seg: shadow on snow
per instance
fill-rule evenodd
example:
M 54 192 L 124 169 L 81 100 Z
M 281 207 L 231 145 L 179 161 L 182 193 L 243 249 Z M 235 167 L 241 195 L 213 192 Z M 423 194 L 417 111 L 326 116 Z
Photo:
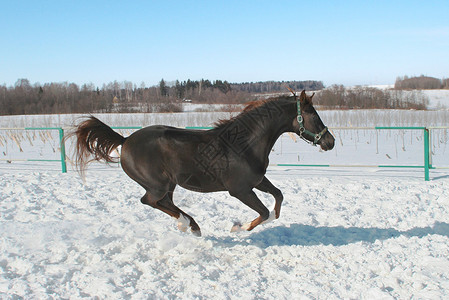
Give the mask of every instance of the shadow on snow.
M 257 246 L 261 248 L 266 248 L 270 246 L 288 246 L 297 245 L 302 246 L 327 245 L 340 246 L 358 242 L 365 242 L 372 243 L 378 240 L 385 240 L 401 236 L 421 238 L 430 234 L 435 234 L 449 237 L 449 224 L 442 222 L 436 222 L 433 227 L 415 228 L 405 231 L 400 231 L 393 229 L 345 227 L 316 227 L 307 225 L 293 224 L 289 227 L 284 227 L 280 226 L 266 229 L 248 236 L 245 241 L 228 238 L 222 240 L 216 239 L 218 243 L 229 246 L 245 243 Z

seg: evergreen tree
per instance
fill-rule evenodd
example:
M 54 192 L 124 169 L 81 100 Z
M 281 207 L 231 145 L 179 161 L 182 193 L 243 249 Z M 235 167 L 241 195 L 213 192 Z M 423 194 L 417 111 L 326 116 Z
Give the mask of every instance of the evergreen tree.
M 161 79 L 160 84 L 159 82 L 159 87 L 161 96 L 165 96 L 164 97 L 168 96 L 168 87 L 165 82 L 164 79 Z

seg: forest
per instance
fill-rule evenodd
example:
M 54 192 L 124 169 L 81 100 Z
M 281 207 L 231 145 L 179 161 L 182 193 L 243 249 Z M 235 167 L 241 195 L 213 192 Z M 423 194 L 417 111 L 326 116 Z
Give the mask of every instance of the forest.
M 0 115 L 71 113 L 116 112 L 177 112 L 182 111 L 182 101 L 198 103 L 215 103 L 240 104 L 257 99 L 255 93 L 264 92 L 269 93 L 286 91 L 286 85 L 298 90 L 306 89 L 311 90 L 323 89 L 323 82 L 311 81 L 294 81 L 278 82 L 272 81 L 252 83 L 231 83 L 220 80 L 192 80 L 167 82 L 162 78 L 158 85 L 148 87 L 143 83 L 137 85 L 129 81 L 120 82 L 116 81 L 98 87 L 91 83 L 85 84 L 80 86 L 75 83 L 64 82 L 58 83 L 32 83 L 27 79 L 18 79 L 13 86 L 0 85 Z
M 395 83 L 395 89 L 449 89 L 449 79 L 440 79 L 432 77 L 422 75 L 418 77 L 407 77 L 409 76 L 397 77 Z
M 315 104 L 327 109 L 405 109 L 426 110 L 429 103 L 429 99 L 422 92 L 417 90 L 409 91 L 398 89 L 382 89 L 371 87 L 358 86 L 349 88 L 345 87 L 342 85 L 333 85 L 318 92 L 313 99 Z
M 288 93 L 287 86 L 297 91 L 305 90 L 316 92 L 315 103 L 328 109 L 352 109 L 357 108 L 364 109 L 383 108 L 406 109 L 426 109 L 428 99 L 418 92 L 403 92 L 408 89 L 443 88 L 449 88 L 449 80 L 422 76 L 418 77 L 411 77 L 403 76 L 396 80 L 395 89 L 388 90 L 366 87 L 355 87 L 347 88 L 341 85 L 335 85 L 325 88 L 322 81 L 307 80 L 303 81 L 276 81 L 233 83 L 221 80 L 212 81 L 203 79 L 199 80 L 173 81 L 168 82 L 163 79 L 156 85 L 148 87 L 143 82 L 139 85 L 128 81 L 104 83 L 100 88 L 92 83 L 79 85 L 67 82 L 37 83 L 32 83 L 27 79 L 18 79 L 13 86 L 0 85 L 0 115 L 53 114 L 69 113 L 128 112 L 182 112 L 182 102 L 188 102 L 210 104 L 241 104 L 279 93 Z

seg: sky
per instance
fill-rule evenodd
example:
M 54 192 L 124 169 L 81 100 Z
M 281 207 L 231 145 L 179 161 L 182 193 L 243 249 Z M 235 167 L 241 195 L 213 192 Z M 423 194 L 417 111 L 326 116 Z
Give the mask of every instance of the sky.
M 326 87 L 334 84 L 355 85 L 394 84 L 396 77 L 425 75 L 440 78 L 449 78 L 449 1 L 404 1 L 398 0 L 358 1 L 236 1 L 232 0 L 220 1 L 80 1 L 0 1 L 0 84 L 13 85 L 20 78 L 27 78 L 31 83 L 72 82 L 79 84 L 92 83 L 98 86 L 114 81 L 130 81 L 140 86 L 155 86 L 162 78 L 167 81 L 204 79 L 237 82 L 308 80 L 321 80 Z

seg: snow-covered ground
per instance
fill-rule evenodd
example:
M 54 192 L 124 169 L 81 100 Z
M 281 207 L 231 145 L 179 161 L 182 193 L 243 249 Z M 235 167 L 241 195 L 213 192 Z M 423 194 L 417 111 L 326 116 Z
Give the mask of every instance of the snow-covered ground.
M 229 233 L 234 221 L 248 221 L 257 216 L 237 200 L 224 193 L 199 194 L 179 188 L 175 191 L 175 203 L 194 216 L 202 230 L 202 238 L 178 231 L 174 220 L 161 212 L 141 204 L 139 200 L 144 191 L 116 167 L 92 166 L 84 185 L 75 172 L 61 174 L 57 167 L 46 164 L 39 169 L 1 167 L 0 238 L 0 297 L 14 299 L 22 297 L 30 299 L 62 298 L 155 299 L 272 299 L 323 298 L 381 299 L 398 298 L 444 299 L 449 290 L 449 177 L 443 173 L 427 183 L 412 171 L 390 174 L 386 171 L 361 171 L 270 168 L 267 176 L 283 191 L 285 198 L 280 219 L 258 227 L 252 232 Z M 267 194 L 257 193 L 269 207 L 273 201 Z
M 406 93 L 415 93 L 417 92 L 428 98 L 429 101 L 428 108 L 432 110 L 449 109 L 449 89 L 433 89 L 431 90 L 415 90 L 403 91 Z M 385 90 L 394 88 L 394 85 L 370 85 L 367 87 L 371 87 Z
M 429 108 L 432 109 L 449 109 L 449 90 L 445 89 L 446 90 L 424 90 L 422 91 L 424 95 L 426 95 L 429 99 Z
M 174 202 L 195 218 L 202 230 L 202 238 L 178 231 L 175 221 L 165 214 L 140 203 L 144 190 L 125 175 L 117 165 L 92 164 L 83 183 L 75 171 L 62 174 L 58 162 L 1 162 L 0 169 L 0 298 L 12 299 L 83 298 L 118 299 L 327 299 L 331 298 L 376 299 L 398 298 L 443 299 L 449 292 L 449 172 L 443 169 L 431 170 L 431 181 L 424 182 L 422 169 L 270 167 L 266 176 L 284 192 L 284 201 L 280 219 L 258 227 L 252 232 L 229 233 L 233 223 L 251 221 L 257 214 L 225 192 L 202 194 L 176 188 Z M 287 134 L 275 145 L 271 158 L 272 162 L 313 163 L 398 164 L 422 165 L 422 131 L 334 130 L 336 145 L 334 150 L 324 153 L 300 140 L 295 143 Z M 443 112 L 403 112 L 365 111 L 359 115 L 354 112 L 321 112 L 321 116 L 328 126 L 343 126 L 340 120 L 352 120 L 350 125 L 363 123 L 367 126 L 388 125 L 447 126 L 447 114 Z M 105 122 L 114 126 L 158 124 L 208 126 L 217 118 L 228 118 L 230 113 L 188 113 L 175 115 L 166 114 L 100 115 Z M 21 134 L 17 131 L 14 137 L 0 132 L 9 142 L 0 155 L 6 158 L 32 154 L 38 157 L 58 157 L 57 135 L 50 140 L 48 133 Z M 70 126 L 75 116 L 30 116 L 26 117 L 0 117 L 0 126 Z M 449 165 L 447 153 L 448 135 L 446 129 L 434 134 L 432 141 L 435 163 L 441 166 Z M 274 202 L 271 196 L 257 192 L 263 202 L 271 208 Z

